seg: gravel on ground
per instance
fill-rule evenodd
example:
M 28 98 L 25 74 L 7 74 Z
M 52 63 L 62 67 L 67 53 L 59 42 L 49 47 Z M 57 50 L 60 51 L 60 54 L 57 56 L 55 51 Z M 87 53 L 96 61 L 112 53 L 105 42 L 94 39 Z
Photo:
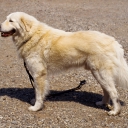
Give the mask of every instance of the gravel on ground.
M 82 69 L 72 70 L 50 78 L 51 89 L 51 93 L 55 93 L 78 86 L 80 80 L 87 80 L 87 84 L 83 86 L 83 88 L 77 91 L 50 98 L 46 98 L 43 110 L 36 112 L 31 112 L 27 110 L 30 105 L 30 101 L 34 96 L 34 91 L 31 86 L 27 75 L 23 66 L 23 61 L 19 58 L 15 46 L 10 38 L 3 39 L 5 38 L 0 37 L 0 128 L 103 128 L 128 128 L 128 90 L 121 88 L 121 86 L 117 87 L 118 91 L 120 95 L 120 100 L 122 107 L 122 112 L 117 116 L 108 116 L 107 113 L 108 110 L 104 107 L 96 107 L 95 102 L 102 99 L 102 89 L 92 76 L 91 73 Z M 25 12 L 36 17 L 39 20 L 53 27 L 67 31 L 90 30 L 95 30 L 103 32 L 116 38 L 118 42 L 122 44 L 125 51 L 125 58 L 128 59 L 128 1 L 126 0 L 63 0 L 33 0 L 29 1 L 23 0 L 10 0 L 6 1 L 2 0 L 0 2 L 0 24 L 5 20 L 7 15 L 13 12 L 20 11 Z

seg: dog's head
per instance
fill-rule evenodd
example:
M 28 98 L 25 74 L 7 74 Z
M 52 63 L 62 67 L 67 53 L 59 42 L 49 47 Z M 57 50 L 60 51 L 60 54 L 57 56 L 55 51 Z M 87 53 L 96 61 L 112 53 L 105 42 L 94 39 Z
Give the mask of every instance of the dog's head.
M 4 37 L 19 35 L 23 35 L 24 31 L 26 34 L 26 32 L 30 32 L 31 29 L 34 25 L 34 23 L 37 23 L 37 20 L 33 17 L 25 13 L 21 12 L 14 12 L 16 13 L 11 13 L 11 14 L 7 16 L 6 20 L 0 25 L 0 28 L 1 36 Z

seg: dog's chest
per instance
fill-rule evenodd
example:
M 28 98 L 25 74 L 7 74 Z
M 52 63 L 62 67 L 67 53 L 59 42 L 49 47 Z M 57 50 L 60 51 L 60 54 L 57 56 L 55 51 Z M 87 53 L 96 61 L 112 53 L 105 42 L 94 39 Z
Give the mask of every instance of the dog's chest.
M 40 56 L 36 53 L 31 54 L 29 57 L 28 56 L 25 60 L 25 61 L 27 65 L 27 67 L 32 75 L 35 77 L 39 75 L 40 73 L 41 72 L 45 70 L 46 68 L 46 67 L 45 63 L 41 57 L 42 56 Z

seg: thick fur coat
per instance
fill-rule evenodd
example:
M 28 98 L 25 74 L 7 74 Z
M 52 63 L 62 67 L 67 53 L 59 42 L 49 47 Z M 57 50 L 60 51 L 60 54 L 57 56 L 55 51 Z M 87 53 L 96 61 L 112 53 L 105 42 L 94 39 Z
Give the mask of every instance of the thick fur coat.
M 91 71 L 93 75 L 102 87 L 104 94 L 103 100 L 96 103 L 98 105 L 109 104 L 110 98 L 113 103 L 113 109 L 107 113 L 110 115 L 116 115 L 121 111 L 120 104 L 118 98 L 118 94 L 115 85 L 122 86 L 126 88 L 128 87 L 128 67 L 126 62 L 124 58 L 124 51 L 119 43 L 112 37 L 100 32 L 94 31 L 86 31 L 70 32 L 66 32 L 61 30 L 55 29 L 39 21 L 34 17 L 22 12 L 16 12 L 9 15 L 5 21 L 0 25 L 1 36 L 5 37 L 12 36 L 14 42 L 18 50 L 20 55 L 26 63 L 29 70 L 31 74 L 34 78 L 35 84 L 35 90 L 36 96 L 35 101 L 35 105 L 28 108 L 32 111 L 37 111 L 43 108 L 43 101 L 48 92 L 49 88 L 48 79 L 47 77 L 51 74 L 62 71 L 72 68 L 83 67 L 83 68 Z

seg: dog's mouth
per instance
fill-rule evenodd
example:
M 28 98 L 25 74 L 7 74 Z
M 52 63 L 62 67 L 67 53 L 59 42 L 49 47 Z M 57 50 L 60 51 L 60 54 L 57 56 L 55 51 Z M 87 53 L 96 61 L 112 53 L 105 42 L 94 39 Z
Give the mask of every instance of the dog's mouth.
M 8 37 L 13 35 L 16 31 L 15 29 L 10 30 L 12 31 L 6 32 L 1 32 L 1 36 L 4 37 Z

